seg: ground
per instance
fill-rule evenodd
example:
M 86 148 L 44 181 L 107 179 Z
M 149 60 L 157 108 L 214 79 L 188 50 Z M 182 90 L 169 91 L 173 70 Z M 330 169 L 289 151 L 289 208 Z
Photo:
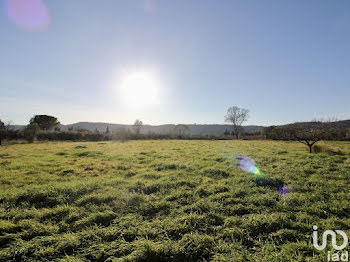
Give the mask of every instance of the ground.
M 309 154 L 304 146 L 295 142 L 255 141 L 203 141 L 165 140 L 161 141 L 90 142 L 58 142 L 11 145 L 0 147 L 0 261 L 320 261 L 326 261 L 327 249 L 319 251 L 312 246 L 312 225 L 318 225 L 320 235 L 325 229 L 341 229 L 350 236 L 350 142 L 321 142 L 321 153 Z M 251 156 L 267 177 L 262 183 L 254 174 L 244 172 L 237 167 L 238 156 Z M 278 190 L 281 185 L 290 186 L 291 192 L 281 196 Z

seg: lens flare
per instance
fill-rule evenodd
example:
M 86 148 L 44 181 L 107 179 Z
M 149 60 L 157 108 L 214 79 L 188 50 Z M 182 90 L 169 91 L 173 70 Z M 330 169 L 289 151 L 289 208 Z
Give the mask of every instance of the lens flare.
M 244 157 L 239 157 L 237 158 L 238 162 L 238 167 L 243 171 L 251 173 L 256 175 L 256 181 L 258 185 L 267 185 L 269 182 L 269 180 L 267 176 L 257 167 L 255 161 L 250 157 L 246 156 Z
M 252 173 L 256 175 L 262 174 L 262 173 L 256 165 L 255 161 L 250 157 L 239 157 L 237 158 L 238 162 L 238 167 L 242 170 L 246 172 Z
M 245 156 L 243 157 L 237 157 L 236 160 L 238 160 L 238 166 L 242 171 L 251 173 L 256 175 L 256 183 L 260 186 L 272 186 L 278 188 L 279 193 L 281 197 L 282 197 L 291 192 L 291 188 L 287 185 L 283 185 L 283 182 L 277 179 L 269 179 L 265 174 L 265 173 L 258 168 L 255 162 L 251 157 Z
M 290 187 L 286 185 L 282 185 L 279 189 L 279 192 L 282 197 L 289 193 L 290 191 L 291 193 L 291 189 Z
M 47 29 L 50 23 L 50 15 L 46 6 L 41 0 L 8 0 L 5 5 L 5 9 L 10 20 L 17 25 L 30 30 L 43 30 Z

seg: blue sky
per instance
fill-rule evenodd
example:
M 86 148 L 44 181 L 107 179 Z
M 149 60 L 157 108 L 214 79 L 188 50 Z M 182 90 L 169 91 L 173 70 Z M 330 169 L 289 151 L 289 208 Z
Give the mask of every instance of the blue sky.
M 228 107 L 233 105 L 250 109 L 250 118 L 247 124 L 268 125 L 332 117 L 350 119 L 350 1 L 240 1 L 224 0 L 218 1 L 118 0 L 76 0 L 44 1 L 50 14 L 50 25 L 43 30 L 35 31 L 16 25 L 9 15 L 7 0 L 0 0 L 0 53 L 0 118 L 16 124 L 26 124 L 34 114 L 48 114 L 57 116 L 60 122 L 66 124 L 82 121 L 121 123 L 130 124 L 137 118 L 148 124 L 185 123 L 222 124 Z M 157 81 L 158 103 L 137 107 L 127 105 L 118 91 L 126 73 L 149 72 Z

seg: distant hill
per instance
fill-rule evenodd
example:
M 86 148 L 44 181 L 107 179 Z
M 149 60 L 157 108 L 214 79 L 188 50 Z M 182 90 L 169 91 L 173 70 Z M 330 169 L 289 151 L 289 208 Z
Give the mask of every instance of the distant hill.
M 333 122 L 334 127 L 337 128 L 350 128 L 350 118 L 349 120 L 345 120 Z
M 111 132 L 118 130 L 120 128 L 132 129 L 134 127 L 131 125 L 115 124 L 110 123 L 94 122 L 79 122 L 74 124 L 64 125 L 60 125 L 61 130 L 66 131 L 73 127 L 73 130 L 84 129 L 91 131 L 95 131 L 96 129 L 101 132 L 105 132 L 108 127 Z M 232 125 L 225 125 L 213 124 L 209 125 L 193 124 L 188 124 L 189 130 L 187 133 L 191 135 L 219 135 L 224 134 L 226 130 L 230 132 L 232 131 Z M 174 124 L 168 124 L 164 125 L 143 125 L 140 133 L 146 134 L 151 133 L 162 134 L 166 134 L 171 132 L 175 126 Z M 265 126 L 248 125 L 250 126 L 243 126 L 246 133 L 251 134 L 261 131 Z M 346 120 L 336 121 L 332 123 L 335 128 L 350 128 L 350 120 Z M 11 127 L 14 129 L 21 129 L 26 126 L 20 125 L 12 125 Z M 304 122 L 306 124 L 310 122 Z
M 74 124 L 64 125 L 60 124 L 61 131 L 66 131 L 72 128 L 75 130 L 83 129 L 91 131 L 95 131 L 96 129 L 101 132 L 105 132 L 108 127 L 111 132 L 118 130 L 120 128 L 124 128 L 132 130 L 133 126 L 132 125 L 114 124 L 110 123 L 94 122 L 79 122 Z M 224 134 L 226 130 L 230 132 L 232 131 L 232 125 L 220 125 L 216 124 L 206 125 L 195 124 L 186 125 L 190 128 L 187 134 L 194 135 L 219 135 Z M 143 125 L 140 133 L 146 134 L 151 133 L 162 134 L 166 134 L 171 132 L 175 126 L 174 124 L 168 124 L 164 125 Z M 250 126 L 244 126 L 245 133 L 253 133 L 260 132 L 263 128 L 263 126 L 248 125 Z M 11 128 L 16 129 L 22 129 L 26 126 L 20 125 L 12 125 Z
M 333 128 L 337 129 L 350 128 L 350 119 L 348 120 L 343 120 L 331 122 Z M 306 126 L 310 124 L 315 123 L 314 121 L 309 121 L 311 122 L 300 122 L 300 124 L 305 125 L 306 125 Z M 288 124 L 284 125 L 280 125 L 275 127 L 284 127 L 288 125 Z
M 79 122 L 74 124 L 68 125 L 61 125 L 61 130 L 68 130 L 71 126 L 73 129 L 77 129 L 81 128 L 92 131 L 97 130 L 101 132 L 105 132 L 108 127 L 111 132 L 115 131 L 120 128 L 132 129 L 134 127 L 131 125 L 114 124 L 106 123 Z M 226 130 L 231 131 L 233 126 L 229 125 L 218 125 L 214 124 L 210 125 L 203 125 L 191 124 L 186 126 L 190 127 L 189 128 L 188 134 L 195 135 L 219 135 L 224 134 Z M 146 134 L 150 133 L 163 134 L 170 133 L 176 125 L 173 124 L 169 124 L 165 125 L 143 125 L 140 133 Z M 264 126 L 256 126 L 250 125 L 252 126 L 244 126 L 245 132 L 250 133 L 260 132 Z

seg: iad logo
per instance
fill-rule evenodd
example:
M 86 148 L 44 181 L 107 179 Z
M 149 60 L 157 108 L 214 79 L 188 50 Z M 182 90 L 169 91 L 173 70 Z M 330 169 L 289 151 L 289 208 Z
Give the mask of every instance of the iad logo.
M 322 250 L 326 248 L 328 235 L 332 236 L 331 237 L 331 241 L 332 245 L 335 250 L 342 250 L 347 246 L 348 242 L 348 238 L 346 234 L 341 230 L 335 230 L 335 232 L 332 230 L 327 230 L 323 233 L 322 238 L 322 243 L 320 246 L 318 243 L 318 236 L 317 227 L 315 224 L 313 227 L 314 231 L 313 232 L 313 243 L 314 247 L 318 250 Z M 340 254 L 338 253 L 333 253 L 332 255 L 330 251 L 328 251 L 328 261 L 348 261 L 348 251 L 345 252 Z M 337 245 L 337 239 L 336 234 L 337 234 L 341 235 L 343 239 L 343 243 L 341 245 Z
M 313 235 L 313 244 L 315 248 L 319 250 L 323 250 L 326 247 L 327 243 L 327 236 L 330 235 L 331 235 L 331 239 L 333 248 L 337 250 L 341 250 L 345 248 L 346 247 L 348 243 L 348 238 L 344 231 L 339 230 L 335 230 L 335 232 L 331 230 L 327 230 L 323 233 L 322 240 L 322 244 L 320 245 L 318 245 L 318 236 L 317 227 L 315 224 L 313 227 L 314 230 Z M 342 245 L 338 246 L 336 242 L 336 233 L 341 235 L 342 236 L 344 240 Z

